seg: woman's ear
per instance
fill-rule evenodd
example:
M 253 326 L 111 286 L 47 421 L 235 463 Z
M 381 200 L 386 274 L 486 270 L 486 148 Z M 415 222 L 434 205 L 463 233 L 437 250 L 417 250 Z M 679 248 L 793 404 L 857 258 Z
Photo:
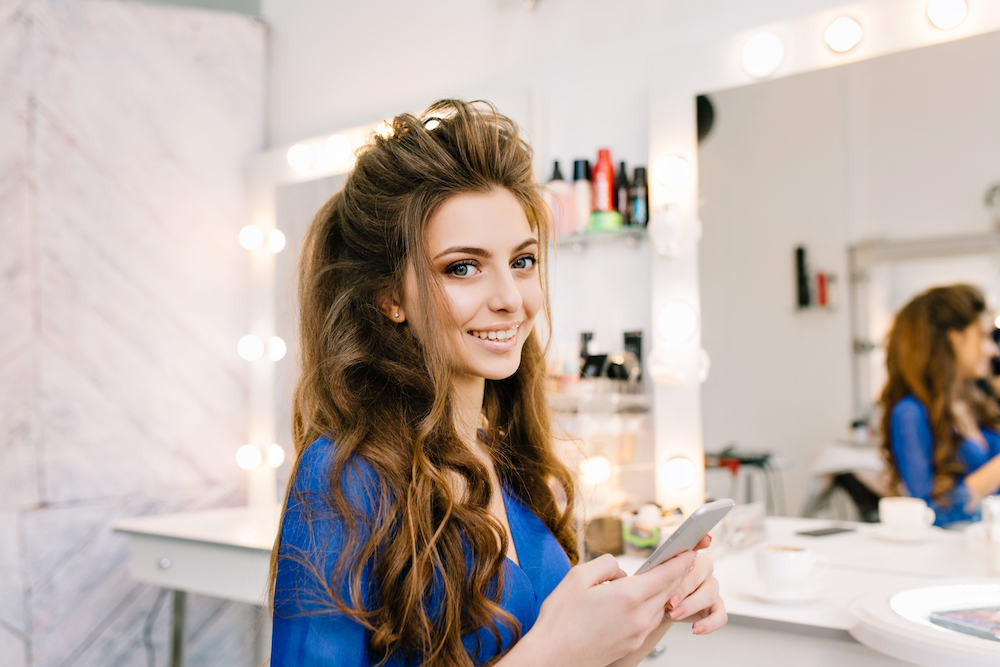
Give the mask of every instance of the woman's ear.
M 392 321 L 398 324 L 405 321 L 405 314 L 398 301 L 394 298 L 383 300 L 382 307 L 383 313 Z

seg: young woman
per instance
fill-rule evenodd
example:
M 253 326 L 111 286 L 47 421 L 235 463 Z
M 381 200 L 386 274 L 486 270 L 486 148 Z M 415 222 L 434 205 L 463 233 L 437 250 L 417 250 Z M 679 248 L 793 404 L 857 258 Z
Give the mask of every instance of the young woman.
M 637 664 L 676 618 L 691 621 L 695 633 L 710 633 L 727 621 L 710 560 L 689 551 L 640 576 L 626 577 L 610 555 L 579 565 L 572 513 L 575 500 L 573 476 L 555 455 L 544 387 L 544 355 L 535 324 L 547 315 L 543 265 L 548 233 L 547 211 L 532 176 L 531 153 L 512 122 L 487 105 L 442 100 L 420 117 L 395 117 L 389 137 L 374 136 L 360 152 L 345 185 L 318 213 L 305 242 L 300 277 L 302 376 L 296 391 L 294 413 L 295 464 L 274 558 L 272 667 L 327 665 L 473 665 L 494 661 L 503 666 Z
M 961 521 L 978 520 L 980 499 L 1000 490 L 1000 409 L 976 387 L 975 380 L 986 376 L 990 359 L 999 353 L 991 335 L 992 325 L 984 323 L 985 301 L 979 290 L 967 284 L 930 289 L 916 297 L 899 312 L 889 335 L 887 354 L 888 381 L 882 394 L 884 449 L 898 491 L 926 500 L 936 513 L 936 525 L 944 526 Z

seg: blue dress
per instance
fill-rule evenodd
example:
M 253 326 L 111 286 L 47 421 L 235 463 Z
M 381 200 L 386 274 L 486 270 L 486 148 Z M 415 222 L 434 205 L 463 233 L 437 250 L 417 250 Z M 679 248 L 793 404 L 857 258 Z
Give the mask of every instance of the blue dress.
M 967 474 L 976 470 L 993 457 L 1000 454 L 1000 433 L 983 428 L 982 432 L 988 445 L 987 450 L 973 440 L 965 439 L 960 443 L 957 453 L 958 460 L 966 466 L 966 473 L 957 477 L 955 486 L 948 496 L 950 503 L 946 506 L 931 498 L 933 483 L 933 437 L 926 409 L 922 403 L 913 396 L 906 396 L 893 407 L 891 414 L 891 444 L 900 476 L 910 496 L 924 499 L 936 514 L 935 525 L 943 527 L 960 521 L 976 521 L 980 519 L 980 510 L 966 511 L 971 495 L 963 480 Z
M 334 446 L 327 438 L 320 438 L 303 452 L 282 521 L 282 535 L 275 587 L 271 667 L 365 666 L 377 663 L 380 656 L 369 654 L 370 632 L 357 622 L 331 608 L 316 573 L 331 581 L 333 570 L 342 548 L 346 523 L 328 508 L 325 499 L 329 497 L 328 470 Z M 520 567 L 508 558 L 504 564 L 504 590 L 500 604 L 519 621 L 523 637 L 537 620 L 541 605 L 571 568 L 567 554 L 542 521 L 503 484 L 504 503 Z M 378 477 L 372 467 L 357 457 L 347 467 L 341 482 L 348 501 L 371 517 L 377 496 Z M 462 641 L 476 665 L 485 663 L 497 655 L 495 638 L 487 628 L 465 634 Z M 378 594 L 370 579 L 370 566 L 362 571 L 362 589 L 367 609 L 378 603 Z M 503 651 L 510 647 L 513 635 L 499 622 Z M 345 600 L 350 600 L 347 581 L 335 582 Z M 407 665 L 394 657 L 385 664 L 392 666 Z M 440 594 L 435 590 L 431 598 L 432 609 Z

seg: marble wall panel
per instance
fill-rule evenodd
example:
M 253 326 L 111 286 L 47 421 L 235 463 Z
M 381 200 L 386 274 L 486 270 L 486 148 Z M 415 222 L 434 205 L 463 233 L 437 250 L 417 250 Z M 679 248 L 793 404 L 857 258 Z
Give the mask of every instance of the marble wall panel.
M 28 167 L 27 161 L 29 140 L 28 113 L 29 100 L 28 57 L 28 23 L 22 0 L 2 0 L 0 4 L 0 238 L 4 239 L 0 246 L 0 318 L 0 368 L 15 353 L 27 346 L 32 331 L 32 313 L 30 271 L 31 263 L 29 218 Z
M 15 633 L 11 632 L 0 623 L 0 653 L 3 657 L 5 667 L 28 667 L 28 651 L 26 641 Z
M 36 448 L 37 440 L 35 410 L 36 405 L 34 351 L 30 345 L 11 355 L 0 366 L 0 462 L 0 508 L 12 508 L 37 503 L 40 496 L 40 482 Z
M 26 581 L 24 543 L 20 514 L 12 511 L 0 511 L 0 629 L 5 629 L 12 636 L 26 638 L 28 629 L 25 601 Z

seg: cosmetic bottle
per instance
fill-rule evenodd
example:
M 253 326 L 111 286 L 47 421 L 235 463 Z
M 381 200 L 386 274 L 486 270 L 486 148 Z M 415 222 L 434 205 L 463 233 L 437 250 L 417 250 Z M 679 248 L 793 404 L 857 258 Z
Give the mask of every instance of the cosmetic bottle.
M 649 209 L 646 167 L 636 167 L 632 184 L 629 190 L 629 194 L 631 219 L 631 224 L 643 227 L 647 227 L 649 220 Z
M 552 212 L 552 228 L 555 234 L 563 235 L 576 233 L 576 221 L 574 215 L 574 204 L 573 187 L 565 181 L 559 167 L 559 162 L 555 161 L 551 180 L 547 183 L 546 200 Z
M 615 208 L 622 217 L 622 225 L 631 225 L 629 213 L 628 199 L 629 183 L 625 162 L 621 162 L 616 179 L 615 196 Z
M 592 212 L 598 212 L 614 211 L 613 201 L 614 191 L 614 169 L 610 157 L 610 149 L 599 149 L 598 158 L 593 169 L 592 181 L 593 195 Z
M 582 234 L 587 231 L 591 211 L 592 199 L 592 191 L 589 160 L 575 160 L 574 165 L 574 180 L 573 184 L 575 229 L 576 233 Z

